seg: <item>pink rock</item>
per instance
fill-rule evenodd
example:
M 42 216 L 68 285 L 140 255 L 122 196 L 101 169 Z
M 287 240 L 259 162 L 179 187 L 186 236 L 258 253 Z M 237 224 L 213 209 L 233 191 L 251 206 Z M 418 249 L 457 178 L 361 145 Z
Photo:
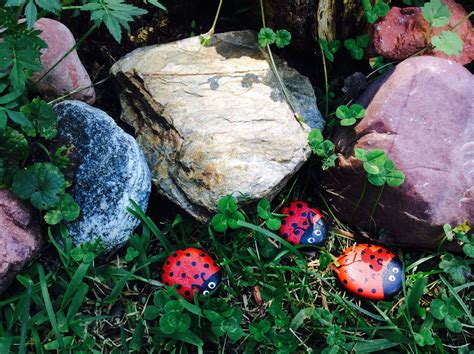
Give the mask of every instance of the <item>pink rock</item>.
M 76 93 L 69 97 L 87 102 L 91 104 L 95 102 L 95 91 L 92 85 L 90 77 L 79 59 L 76 49 L 65 58 L 46 76 L 37 83 L 38 90 L 47 98 L 53 98 L 64 95 L 81 88 L 87 88 Z M 34 25 L 35 28 L 42 31 L 40 38 L 44 40 L 49 47 L 42 50 L 41 59 L 44 69 L 33 76 L 31 81 L 35 82 L 41 78 L 62 56 L 74 46 L 76 42 L 73 35 L 67 27 L 58 21 L 46 18 L 41 18 Z
M 0 190 L 0 293 L 4 290 L 15 276 L 24 266 L 40 249 L 42 243 L 40 229 L 36 216 L 33 210 L 18 199 L 13 193 L 8 190 Z
M 450 30 L 464 18 L 467 14 L 464 8 L 452 0 L 442 0 L 447 5 L 452 13 L 450 23 L 442 28 L 434 28 L 431 30 L 427 21 L 425 20 L 419 7 L 408 7 L 404 8 L 392 7 L 388 14 L 373 26 L 373 43 L 375 51 L 386 58 L 392 60 L 400 61 L 405 59 L 431 44 L 431 38 L 446 30 Z M 430 51 L 425 53 L 438 57 L 447 58 L 458 62 L 464 65 L 470 63 L 474 58 L 474 32 L 473 27 L 470 21 L 466 20 L 455 29 L 464 43 L 463 50 L 460 56 L 450 56 L 438 51 Z
M 355 132 L 345 130 L 335 137 L 335 144 L 341 154 L 338 167 L 330 170 L 324 175 L 324 183 L 338 217 L 359 227 L 373 231 L 384 229 L 383 241 L 434 248 L 443 234 L 442 226 L 446 223 L 456 225 L 465 221 L 474 222 L 474 105 L 474 76 L 460 64 L 449 60 L 427 56 L 408 59 L 398 65 L 390 76 L 381 85 L 367 108 L 366 115 L 356 127 Z M 380 202 L 372 215 L 380 189 L 369 185 L 358 209 L 356 205 L 361 195 L 367 178 L 360 161 L 351 156 L 355 147 L 371 150 L 377 148 L 384 149 L 389 157 L 406 176 L 405 183 L 397 188 L 385 187 Z

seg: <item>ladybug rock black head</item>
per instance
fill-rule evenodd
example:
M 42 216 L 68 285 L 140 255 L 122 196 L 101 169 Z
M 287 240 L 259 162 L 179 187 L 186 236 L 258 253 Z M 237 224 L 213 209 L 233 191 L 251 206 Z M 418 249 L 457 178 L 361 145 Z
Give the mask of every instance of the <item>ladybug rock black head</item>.
M 325 243 L 327 235 L 327 228 L 322 215 L 317 209 L 312 208 L 305 202 L 299 201 L 295 201 L 283 208 L 280 213 L 288 215 L 282 222 L 279 232 L 282 237 L 289 242 L 296 245 L 312 245 L 319 246 Z
M 334 268 L 343 286 L 351 292 L 359 296 L 375 300 L 380 300 L 390 298 L 399 292 L 402 286 L 402 275 L 403 269 L 400 260 L 390 251 L 380 246 L 365 244 L 359 244 L 348 248 L 341 254 L 337 260 L 340 266 Z
M 165 260 L 162 271 L 162 281 L 165 285 L 170 286 L 176 285 L 176 289 L 179 294 L 189 301 L 193 299 L 195 291 L 203 295 L 209 295 L 215 290 L 221 281 L 221 273 L 220 269 L 211 257 L 204 251 L 194 248 L 187 248 L 187 249 L 175 251 L 172 255 Z

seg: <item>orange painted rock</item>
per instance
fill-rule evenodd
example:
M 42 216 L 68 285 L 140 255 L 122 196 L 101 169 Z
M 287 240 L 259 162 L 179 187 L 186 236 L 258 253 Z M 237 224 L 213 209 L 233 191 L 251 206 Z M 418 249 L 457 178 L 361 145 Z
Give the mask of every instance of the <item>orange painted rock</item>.
M 380 300 L 390 298 L 400 291 L 402 284 L 402 274 L 403 270 L 402 265 L 397 256 L 390 251 L 380 246 L 365 244 L 360 244 L 349 247 L 341 254 L 337 260 L 340 266 L 334 267 L 339 279 L 344 287 L 355 295 L 374 300 Z
M 297 201 L 292 202 L 281 210 L 281 214 L 287 214 L 288 216 L 282 220 L 281 226 L 279 232 L 280 236 L 289 242 L 296 245 L 311 245 L 318 246 L 323 245 L 327 237 L 327 228 L 322 215 L 317 209 L 311 208 L 306 202 Z
M 162 281 L 165 285 L 170 286 L 176 285 L 177 292 L 187 300 L 192 301 L 196 292 L 203 295 L 209 295 L 215 290 L 221 281 L 221 270 L 210 256 L 205 252 L 199 249 L 193 248 L 187 248 L 187 249 L 175 251 L 171 256 L 167 258 L 162 270 Z

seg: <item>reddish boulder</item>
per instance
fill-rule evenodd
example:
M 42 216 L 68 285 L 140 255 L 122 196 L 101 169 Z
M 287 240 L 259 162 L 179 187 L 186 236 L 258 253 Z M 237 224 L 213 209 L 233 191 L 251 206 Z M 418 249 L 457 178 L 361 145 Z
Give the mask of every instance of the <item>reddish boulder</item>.
M 70 93 L 77 90 L 80 90 L 69 97 L 87 102 L 91 104 L 95 103 L 95 91 L 90 78 L 79 58 L 76 50 L 73 51 L 66 57 L 50 72 L 45 77 L 38 81 L 48 70 L 70 50 L 76 43 L 73 35 L 67 27 L 58 21 L 46 18 L 41 18 L 34 25 L 35 29 L 41 30 L 40 38 L 44 40 L 49 47 L 41 51 L 41 62 L 44 68 L 42 71 L 34 74 L 31 81 L 36 82 L 37 88 L 42 95 L 50 99 Z
M 392 7 L 388 14 L 373 26 L 373 43 L 375 52 L 391 60 L 401 61 L 407 58 L 430 45 L 432 36 L 435 36 L 446 30 L 450 30 L 468 15 L 463 7 L 452 0 L 443 0 L 450 9 L 451 15 L 450 24 L 440 28 L 435 28 L 431 29 L 427 21 L 425 20 L 419 7 L 408 7 L 404 8 Z M 438 51 L 429 51 L 425 53 L 438 57 L 447 58 L 458 62 L 464 65 L 470 63 L 474 58 L 474 31 L 470 20 L 466 20 L 455 29 L 464 43 L 463 50 L 460 56 L 450 56 Z
M 365 116 L 355 130 L 341 129 L 335 137 L 336 147 L 341 154 L 338 167 L 330 170 L 324 174 L 323 181 L 337 216 L 346 222 L 373 232 L 383 230 L 381 241 L 435 248 L 443 232 L 442 226 L 446 223 L 455 225 L 464 221 L 474 222 L 474 105 L 474 77 L 466 68 L 450 60 L 425 56 L 408 59 L 398 65 L 390 76 L 380 81 L 381 85 L 368 106 Z M 405 183 L 397 188 L 385 187 L 378 205 L 376 205 L 380 189 L 369 184 L 363 194 L 364 184 L 367 178 L 360 161 L 352 155 L 355 147 L 371 150 L 377 148 L 384 149 L 389 157 L 406 176 Z
M 428 22 L 424 19 L 420 8 L 416 7 L 401 8 L 397 7 L 392 7 L 388 14 L 374 26 L 373 41 L 376 52 L 388 59 L 393 60 L 402 60 L 422 49 L 427 45 L 429 26 Z
M 6 288 L 15 276 L 24 266 L 40 249 L 42 243 L 39 224 L 35 214 L 32 209 L 16 198 L 14 194 L 8 190 L 0 190 L 0 293 Z

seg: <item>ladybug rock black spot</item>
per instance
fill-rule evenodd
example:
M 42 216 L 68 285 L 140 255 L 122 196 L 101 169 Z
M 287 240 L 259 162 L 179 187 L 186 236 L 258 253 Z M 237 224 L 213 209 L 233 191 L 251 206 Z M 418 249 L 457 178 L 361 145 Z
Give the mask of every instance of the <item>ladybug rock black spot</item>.
M 319 246 L 324 244 L 327 236 L 327 228 L 322 215 L 317 209 L 311 208 L 306 202 L 298 201 L 296 202 L 292 202 L 281 210 L 281 213 L 288 215 L 282 222 L 279 232 L 282 237 L 289 242 L 296 245 L 310 245 Z
M 339 279 L 345 288 L 354 294 L 363 297 L 374 300 L 380 300 L 389 298 L 400 292 L 402 285 L 402 275 L 403 271 L 401 262 L 396 255 L 380 246 L 365 244 L 348 247 L 338 258 L 339 267 L 334 267 Z
M 208 295 L 215 291 L 221 280 L 221 271 L 212 258 L 208 254 L 201 250 L 194 248 L 188 248 L 186 249 L 177 251 L 165 261 L 163 268 L 162 282 L 168 286 L 176 285 L 176 289 L 179 294 L 189 301 L 193 300 L 195 291 L 203 295 Z

